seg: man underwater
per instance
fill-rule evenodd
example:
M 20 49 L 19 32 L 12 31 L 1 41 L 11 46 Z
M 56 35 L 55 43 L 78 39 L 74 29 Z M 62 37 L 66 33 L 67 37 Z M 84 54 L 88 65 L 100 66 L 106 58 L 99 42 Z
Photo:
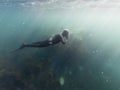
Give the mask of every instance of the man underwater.
M 32 47 L 39 48 L 51 46 L 55 45 L 61 42 L 62 44 L 66 44 L 67 41 L 69 37 L 69 30 L 68 29 L 64 29 L 62 33 L 58 34 L 55 35 L 43 41 L 34 42 L 31 44 L 24 44 L 20 46 L 17 50 L 18 50 L 28 47 Z M 16 50 L 15 49 L 15 51 L 16 51 Z

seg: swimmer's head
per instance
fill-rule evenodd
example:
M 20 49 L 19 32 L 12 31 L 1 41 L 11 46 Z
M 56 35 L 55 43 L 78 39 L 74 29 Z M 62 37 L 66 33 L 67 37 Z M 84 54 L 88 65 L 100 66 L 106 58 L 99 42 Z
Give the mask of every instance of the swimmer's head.
M 64 29 L 62 33 L 63 37 L 66 37 L 68 40 L 69 34 L 69 29 Z

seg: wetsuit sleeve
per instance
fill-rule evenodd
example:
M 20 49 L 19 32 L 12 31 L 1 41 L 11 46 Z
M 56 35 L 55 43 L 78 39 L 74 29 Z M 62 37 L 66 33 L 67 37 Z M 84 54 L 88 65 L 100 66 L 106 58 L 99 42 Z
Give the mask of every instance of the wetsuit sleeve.
M 66 44 L 67 40 L 65 37 L 61 37 L 61 40 L 62 44 Z
M 50 45 L 54 44 L 53 43 L 53 37 L 50 37 L 48 40 Z

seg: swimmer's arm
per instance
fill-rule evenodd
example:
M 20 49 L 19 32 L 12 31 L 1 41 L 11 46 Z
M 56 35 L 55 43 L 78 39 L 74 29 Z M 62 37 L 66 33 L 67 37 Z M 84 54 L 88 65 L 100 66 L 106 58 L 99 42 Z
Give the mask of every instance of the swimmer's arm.
M 61 42 L 62 44 L 66 44 L 67 40 L 66 38 L 61 38 Z
M 66 44 L 66 42 L 61 41 L 62 44 Z

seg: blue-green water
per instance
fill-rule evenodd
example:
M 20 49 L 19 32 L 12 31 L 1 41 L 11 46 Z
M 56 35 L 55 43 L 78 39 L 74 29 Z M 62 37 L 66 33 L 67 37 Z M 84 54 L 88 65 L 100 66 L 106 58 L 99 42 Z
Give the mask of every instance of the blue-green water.
M 15 5 L 11 6 L 0 6 L 0 90 L 120 90 L 119 82 L 120 84 L 120 73 L 119 69 L 120 59 L 120 53 L 119 49 L 120 44 L 119 37 L 120 32 L 119 31 L 120 28 L 119 23 L 120 22 L 119 17 L 119 13 L 115 11 L 108 11 L 106 12 L 97 10 L 93 11 L 86 10 L 61 10 L 57 9 L 51 10 L 47 10 L 41 9 L 37 7 L 32 8 L 30 7 L 23 7 Z M 14 53 L 9 52 L 19 47 L 23 43 L 30 43 L 35 41 L 39 41 L 47 38 L 57 33 L 61 32 L 63 28 L 70 28 L 70 37 L 68 43 L 65 45 L 60 44 L 52 47 L 42 48 L 37 49 L 35 48 L 26 48 Z

